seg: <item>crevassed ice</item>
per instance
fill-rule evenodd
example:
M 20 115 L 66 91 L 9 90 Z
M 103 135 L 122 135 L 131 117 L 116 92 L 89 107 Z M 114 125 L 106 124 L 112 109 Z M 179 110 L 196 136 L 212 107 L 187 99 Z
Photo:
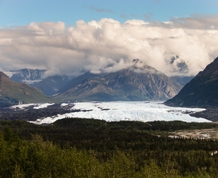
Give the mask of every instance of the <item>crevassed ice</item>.
M 90 118 L 103 120 L 108 121 L 120 121 L 124 120 L 133 121 L 140 121 L 144 122 L 153 121 L 172 121 L 177 120 L 187 122 L 210 122 L 209 120 L 202 118 L 196 118 L 191 116 L 186 112 L 197 112 L 205 110 L 201 108 L 192 108 L 170 107 L 166 106 L 160 102 L 78 102 L 80 103 L 75 103 L 71 110 L 73 111 L 70 113 L 54 116 L 52 117 L 42 118 L 32 122 L 36 124 L 47 124 L 55 122 L 56 120 L 63 119 L 68 117 L 73 118 Z M 75 112 L 76 110 L 80 110 L 79 112 Z

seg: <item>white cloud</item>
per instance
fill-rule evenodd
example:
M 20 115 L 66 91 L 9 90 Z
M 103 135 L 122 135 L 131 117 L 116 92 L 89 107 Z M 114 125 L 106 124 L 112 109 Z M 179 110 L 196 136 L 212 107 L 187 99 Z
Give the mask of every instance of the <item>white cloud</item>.
M 133 59 L 138 58 L 146 64 L 151 66 L 169 75 L 196 75 L 199 71 L 204 69 L 214 58 L 218 56 L 218 20 L 217 16 L 209 16 L 201 17 L 198 16 L 180 19 L 174 19 L 168 22 L 145 22 L 141 20 L 129 20 L 122 24 L 114 19 L 102 19 L 99 21 L 91 21 L 87 23 L 81 20 L 77 22 L 76 26 L 66 27 L 63 22 L 55 22 L 32 23 L 27 26 L 10 29 L 0 29 L 0 65 L 2 69 L 39 68 L 48 70 L 47 75 L 60 74 L 77 75 L 88 70 L 95 72 L 109 72 L 118 70 L 131 65 Z

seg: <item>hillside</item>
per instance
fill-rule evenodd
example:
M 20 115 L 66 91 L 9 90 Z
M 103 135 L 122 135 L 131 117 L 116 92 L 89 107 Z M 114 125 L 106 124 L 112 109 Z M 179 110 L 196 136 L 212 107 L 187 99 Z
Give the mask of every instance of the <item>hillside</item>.
M 0 106 L 8 106 L 21 103 L 32 103 L 41 102 L 51 102 L 52 100 L 52 99 L 46 96 L 39 90 L 35 88 L 28 86 L 27 84 L 14 82 L 9 79 L 3 72 L 0 72 Z

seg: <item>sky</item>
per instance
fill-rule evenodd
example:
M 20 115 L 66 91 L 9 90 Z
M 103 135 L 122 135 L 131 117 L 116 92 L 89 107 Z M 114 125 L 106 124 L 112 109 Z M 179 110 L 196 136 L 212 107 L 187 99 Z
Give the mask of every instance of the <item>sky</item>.
M 132 65 L 132 60 L 136 58 L 141 60 L 144 64 L 149 65 L 170 76 L 179 75 L 193 76 L 203 69 L 218 56 L 218 0 L 128 0 L 124 1 L 118 0 L 103 1 L 97 0 L 79 0 L 81 1 L 70 0 L 0 0 L 0 69 L 4 71 L 26 68 L 47 70 L 46 76 L 58 74 L 76 76 L 85 72 L 90 71 L 95 73 L 106 72 L 113 72 Z

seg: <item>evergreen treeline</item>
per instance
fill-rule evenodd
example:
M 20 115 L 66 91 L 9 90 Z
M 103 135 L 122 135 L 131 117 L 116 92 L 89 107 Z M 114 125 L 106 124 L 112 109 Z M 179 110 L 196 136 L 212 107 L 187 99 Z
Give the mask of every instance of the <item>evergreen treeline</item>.
M 189 178 L 193 177 L 204 178 L 214 178 L 218 177 L 218 154 L 211 154 L 218 150 L 218 144 L 216 140 L 173 139 L 165 136 L 166 131 L 176 130 L 178 128 L 182 129 L 193 128 L 209 128 L 216 127 L 216 124 L 199 124 L 195 123 L 189 124 L 181 122 L 153 122 L 149 123 L 133 122 L 108 122 L 89 119 L 64 119 L 54 123 L 53 125 L 39 126 L 22 121 L 0 121 L 0 177 L 10 177 L 17 178 L 26 177 L 31 178 L 44 177 L 46 178 L 61 177 L 65 178 L 70 177 L 107 178 L 116 177 L 130 177 L 173 178 Z M 161 129 L 165 130 L 165 133 L 159 136 Z

